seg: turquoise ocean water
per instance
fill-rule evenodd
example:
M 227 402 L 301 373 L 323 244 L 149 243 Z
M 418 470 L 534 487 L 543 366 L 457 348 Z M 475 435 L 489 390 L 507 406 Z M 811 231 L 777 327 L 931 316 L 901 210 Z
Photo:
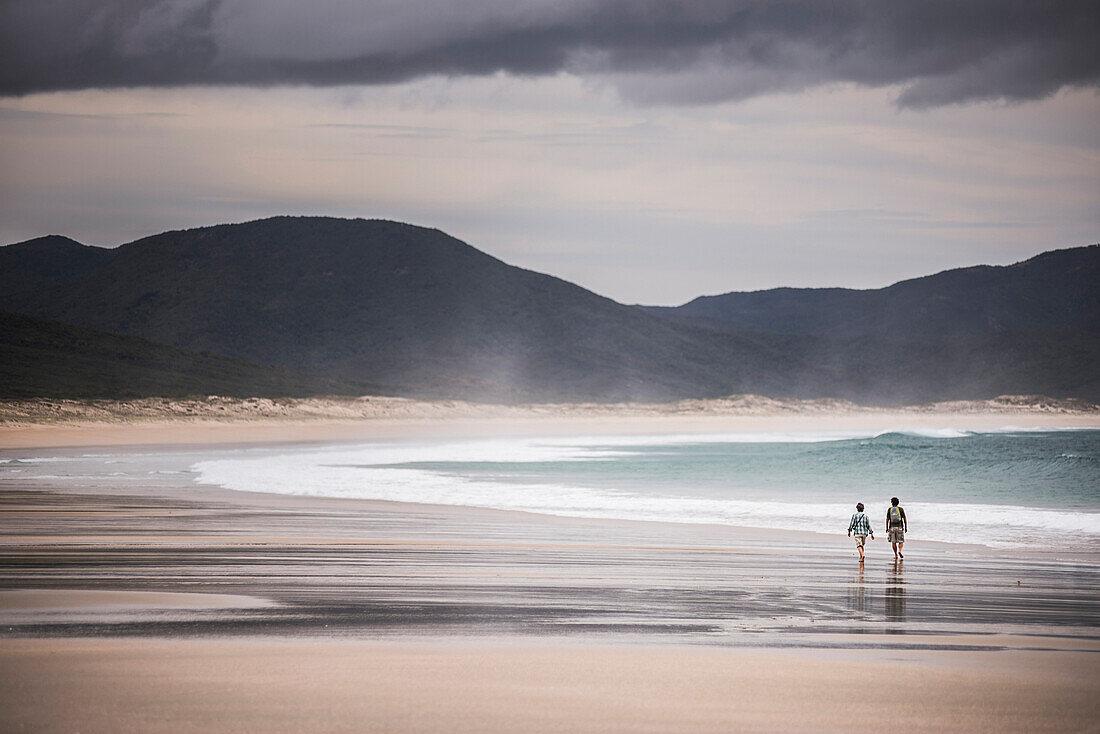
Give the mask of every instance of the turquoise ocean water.
M 240 490 L 351 497 L 474 506 L 578 516 L 731 525 L 843 533 L 856 500 L 865 503 L 873 525 L 880 530 L 890 496 L 898 496 L 907 510 L 913 539 L 976 543 L 998 547 L 1058 546 L 1100 550 L 1100 430 L 1003 430 L 988 432 L 922 429 L 870 434 L 756 434 L 502 439 L 420 444 L 374 444 L 303 449 L 198 462 L 192 467 L 200 481 Z
M 844 534 L 856 501 L 865 503 L 875 529 L 880 531 L 890 496 L 899 496 L 910 520 L 910 541 L 970 542 L 996 547 L 1051 547 L 1100 551 L 1100 430 L 1004 430 L 981 432 L 941 429 L 898 430 L 882 433 L 821 433 L 570 437 L 178 449 L 133 449 L 97 452 L 56 450 L 51 452 L 0 451 L 0 486 L 70 487 L 83 491 L 114 487 L 137 492 L 210 484 L 241 491 L 357 498 L 482 507 L 572 516 L 729 525 Z

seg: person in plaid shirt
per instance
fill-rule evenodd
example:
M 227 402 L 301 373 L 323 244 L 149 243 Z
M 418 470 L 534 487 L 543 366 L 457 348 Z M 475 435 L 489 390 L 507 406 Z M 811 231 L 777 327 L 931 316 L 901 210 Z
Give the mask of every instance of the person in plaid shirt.
M 859 552 L 859 560 L 862 564 L 865 560 L 864 553 L 864 547 L 867 536 L 870 535 L 871 539 L 875 538 L 868 518 L 864 513 L 864 506 L 861 502 L 856 504 L 856 508 L 857 512 L 852 515 L 847 535 L 851 538 L 854 532 L 857 548 Z

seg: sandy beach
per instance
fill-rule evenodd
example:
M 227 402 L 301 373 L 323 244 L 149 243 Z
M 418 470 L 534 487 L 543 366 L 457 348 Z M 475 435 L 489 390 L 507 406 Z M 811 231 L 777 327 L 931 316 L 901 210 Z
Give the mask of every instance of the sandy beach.
M 871 654 L 696 648 L 614 647 L 568 644 L 551 647 L 519 644 L 327 642 L 280 640 L 6 640 L 0 650 L 4 729 L 12 731 L 213 732 L 715 732 L 848 731 L 855 715 L 875 726 L 916 732 L 1095 731 L 1095 652 L 895 652 L 888 658 Z
M 193 400 L 151 399 L 127 401 L 28 400 L 0 402 L 0 449 L 99 446 L 379 440 L 464 436 L 569 435 L 707 433 L 770 431 L 842 431 L 854 429 L 882 431 L 906 427 L 932 426 L 976 429 L 1010 427 L 1100 427 L 1100 406 L 1077 400 L 1060 400 L 1031 396 L 1009 396 L 983 401 L 958 401 L 900 408 L 859 406 L 845 401 L 777 399 L 745 394 L 728 398 L 660 403 L 494 405 L 454 401 L 430 402 L 388 397 L 286 399 L 238 399 L 211 397 Z
M 182 484 L 114 490 L 23 482 L 6 476 L 0 496 L 0 727 L 6 731 L 417 731 L 684 731 L 848 731 L 854 719 L 915 731 L 1094 731 L 1100 707 L 1100 571 L 1095 559 L 1050 551 L 1013 552 L 956 544 L 914 543 L 898 565 L 880 540 L 861 569 L 843 532 L 835 536 L 708 525 L 580 519 L 459 507 L 237 492 Z M 393 417 L 375 421 L 159 422 L 8 425 L 0 430 L 3 449 L 61 452 L 65 446 L 108 446 L 290 441 L 387 440 L 443 434 L 729 431 L 757 427 L 944 424 L 946 414 L 885 413 L 867 414 L 608 416 Z M 953 413 L 954 425 L 1097 425 L 1096 415 L 1032 411 L 1011 414 Z

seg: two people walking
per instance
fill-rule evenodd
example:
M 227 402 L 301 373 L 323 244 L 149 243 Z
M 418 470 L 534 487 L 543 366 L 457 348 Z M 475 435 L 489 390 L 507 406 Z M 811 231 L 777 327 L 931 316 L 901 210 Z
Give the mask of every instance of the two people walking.
M 907 530 L 907 520 L 904 509 L 899 506 L 899 499 L 894 496 L 891 500 L 891 505 L 886 512 L 886 524 L 888 539 L 892 546 L 896 560 L 903 559 L 902 549 L 904 542 L 904 535 Z M 849 538 L 854 535 L 861 563 L 865 560 L 865 543 L 868 536 L 873 540 L 874 534 L 869 519 L 864 513 L 864 503 L 857 503 L 856 512 L 852 515 L 848 530 Z

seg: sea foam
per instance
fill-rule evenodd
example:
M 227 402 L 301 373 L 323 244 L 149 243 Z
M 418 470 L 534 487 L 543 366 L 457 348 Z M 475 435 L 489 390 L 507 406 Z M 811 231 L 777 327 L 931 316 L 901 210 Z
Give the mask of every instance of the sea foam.
M 750 500 L 734 487 L 724 497 L 682 486 L 675 490 L 646 485 L 644 477 L 633 487 L 554 482 L 554 472 L 506 471 L 508 466 L 611 461 L 630 454 L 633 448 L 732 443 L 815 443 L 887 436 L 901 431 L 875 433 L 753 434 L 657 436 L 617 436 L 469 441 L 429 444 L 378 444 L 293 450 L 282 454 L 201 461 L 192 467 L 200 482 L 242 491 L 479 507 L 581 517 L 668 522 L 721 524 L 788 531 L 794 529 L 833 533 L 845 531 L 852 506 L 824 494 L 817 501 L 792 501 L 775 492 L 763 497 L 758 490 Z M 980 543 L 992 546 L 1028 546 L 1052 543 L 1091 546 L 1100 540 L 1100 513 L 1085 508 L 1063 509 L 1012 504 L 988 504 L 916 500 L 905 503 L 915 537 L 925 540 Z M 973 432 L 923 429 L 904 435 L 940 439 L 965 438 Z M 489 478 L 470 469 L 485 463 L 499 470 Z M 873 525 L 882 533 L 882 518 L 869 510 Z

